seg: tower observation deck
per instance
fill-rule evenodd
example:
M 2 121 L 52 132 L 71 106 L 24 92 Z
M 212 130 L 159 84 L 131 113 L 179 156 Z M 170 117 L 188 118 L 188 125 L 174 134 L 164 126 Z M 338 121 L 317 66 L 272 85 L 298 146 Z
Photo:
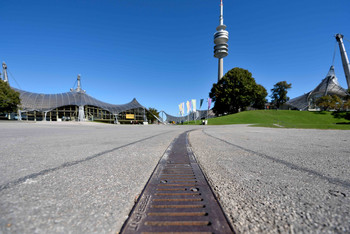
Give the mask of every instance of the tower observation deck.
M 221 0 L 220 9 L 221 7 L 220 21 L 220 25 L 215 29 L 217 30 L 214 34 L 214 44 L 215 42 L 214 51 L 214 57 L 219 59 L 218 60 L 218 80 L 220 80 L 223 76 L 223 58 L 227 56 L 228 54 L 228 44 L 227 44 L 229 37 L 229 32 L 225 30 L 227 26 L 223 24 L 223 4 L 222 0 Z

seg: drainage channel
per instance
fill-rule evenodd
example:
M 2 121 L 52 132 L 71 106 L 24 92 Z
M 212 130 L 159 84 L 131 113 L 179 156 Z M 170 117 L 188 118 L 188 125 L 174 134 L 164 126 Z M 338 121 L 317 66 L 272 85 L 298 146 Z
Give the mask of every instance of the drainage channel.
M 121 231 L 122 234 L 137 233 L 149 234 L 154 233 L 206 233 L 234 233 L 199 166 L 188 143 L 188 131 L 179 135 L 171 144 L 159 162 L 157 166 L 125 223 Z

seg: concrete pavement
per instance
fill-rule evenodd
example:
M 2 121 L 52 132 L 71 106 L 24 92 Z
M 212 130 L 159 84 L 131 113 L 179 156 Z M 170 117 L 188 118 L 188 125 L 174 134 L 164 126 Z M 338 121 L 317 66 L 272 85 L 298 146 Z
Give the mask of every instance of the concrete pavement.
M 1 134 L 0 145 L 0 169 L 1 173 L 0 194 L 0 233 L 114 233 L 119 230 L 133 206 L 135 199 L 142 190 L 161 156 L 170 143 L 184 129 L 174 126 L 121 126 L 86 123 L 82 124 L 72 123 L 51 124 L 47 123 L 0 123 Z
M 134 204 L 134 200 L 142 190 L 156 165 L 172 140 L 182 132 L 194 129 L 190 134 L 190 142 L 201 166 L 211 183 L 226 213 L 234 227 L 239 232 L 350 232 L 350 153 L 348 145 L 350 137 L 350 131 L 283 129 L 276 129 L 249 127 L 244 125 L 220 126 L 164 126 L 160 125 L 140 126 L 128 126 L 87 123 L 25 123 L 0 121 L 0 233 L 113 233 L 118 232 Z
M 264 128 L 249 127 L 242 125 L 211 127 L 190 133 L 190 141 L 198 160 L 214 188 L 227 215 L 236 230 L 241 233 L 316 233 L 325 232 L 350 233 L 350 154 L 349 149 L 350 131 Z

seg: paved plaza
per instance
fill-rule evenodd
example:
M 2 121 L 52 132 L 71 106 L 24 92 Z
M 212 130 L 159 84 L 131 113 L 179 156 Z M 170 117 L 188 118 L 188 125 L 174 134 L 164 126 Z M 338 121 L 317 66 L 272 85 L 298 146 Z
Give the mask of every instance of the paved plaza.
M 115 233 L 119 231 L 139 195 L 160 159 L 172 141 L 182 132 L 191 130 L 189 140 L 198 161 L 217 195 L 224 210 L 236 232 L 350 232 L 350 131 L 265 128 L 250 127 L 245 125 L 215 126 L 114 125 L 90 123 L 50 122 L 43 123 L 2 121 L 0 127 L 0 233 Z

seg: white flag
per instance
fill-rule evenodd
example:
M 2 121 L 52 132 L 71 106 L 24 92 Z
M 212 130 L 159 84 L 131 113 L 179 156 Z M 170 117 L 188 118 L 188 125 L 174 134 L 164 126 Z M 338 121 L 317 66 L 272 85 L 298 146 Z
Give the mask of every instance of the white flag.
M 192 108 L 193 112 L 196 112 L 196 99 L 192 99 L 191 102 L 192 100 Z

